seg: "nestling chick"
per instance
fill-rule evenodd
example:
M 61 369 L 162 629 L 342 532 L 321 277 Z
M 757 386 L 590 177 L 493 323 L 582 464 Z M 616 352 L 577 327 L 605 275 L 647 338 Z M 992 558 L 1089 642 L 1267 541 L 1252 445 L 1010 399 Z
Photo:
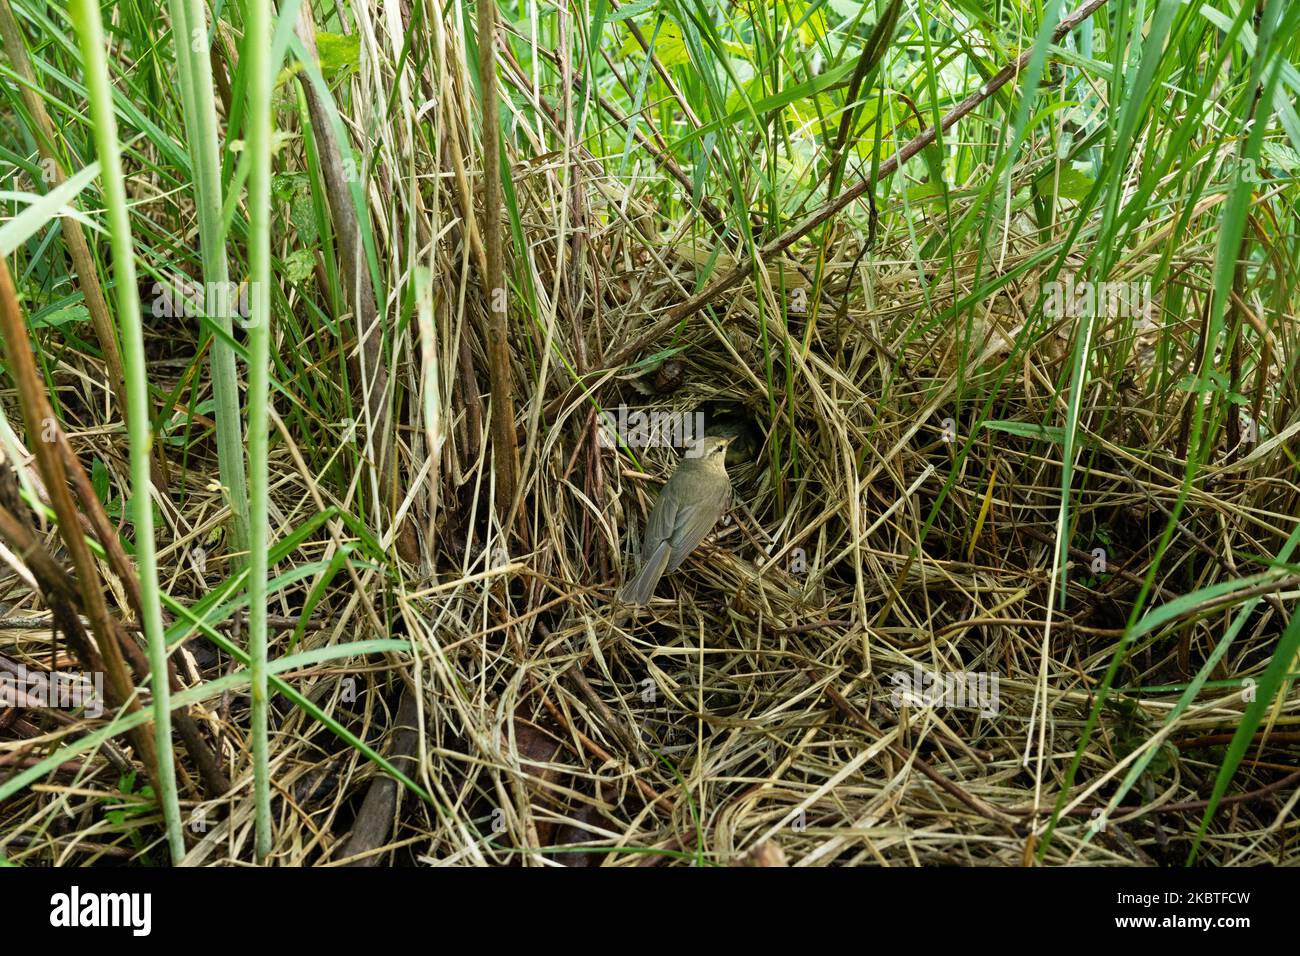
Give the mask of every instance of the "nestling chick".
M 730 504 L 731 490 L 725 459 L 730 437 L 705 436 L 692 454 L 685 455 L 662 490 L 649 518 L 642 546 L 640 571 L 619 593 L 620 600 L 637 605 L 648 603 L 662 574 L 673 572 L 701 542 Z

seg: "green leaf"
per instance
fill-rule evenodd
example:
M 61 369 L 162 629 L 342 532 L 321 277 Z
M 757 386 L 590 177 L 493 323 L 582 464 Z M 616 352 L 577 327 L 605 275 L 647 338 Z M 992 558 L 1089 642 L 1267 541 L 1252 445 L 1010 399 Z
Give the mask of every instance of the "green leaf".
M 32 316 L 31 326 L 38 328 L 43 327 L 60 328 L 69 324 L 89 321 L 89 312 L 83 304 L 78 303 L 60 308 L 53 311 L 42 312 Z
M 318 33 L 317 38 L 317 49 L 322 74 L 330 78 L 347 69 L 358 69 L 360 59 L 360 34 L 346 35 L 330 33 Z
M 690 58 L 680 27 L 672 21 L 665 19 L 650 40 L 651 49 L 666 70 L 688 63 Z M 630 33 L 619 52 L 624 57 L 636 53 L 642 53 L 640 43 Z
M 1300 159 L 1295 150 L 1283 143 L 1265 142 L 1262 148 L 1268 166 L 1278 169 L 1288 175 L 1293 175 L 1300 170 Z
M 312 200 L 311 183 L 309 177 L 303 173 L 280 174 L 274 178 L 272 188 L 273 195 L 279 200 L 289 205 L 289 218 L 305 245 L 310 246 L 314 245 L 318 238 L 318 229 L 315 206 Z
M 1043 440 L 1058 444 L 1063 444 L 1065 437 L 1064 429 L 1058 426 L 1046 426 L 1014 421 L 994 421 L 984 421 L 982 426 L 990 430 L 1002 432 L 1018 436 Z
M 636 0 L 636 2 L 625 4 L 606 18 L 610 24 L 636 17 L 654 8 L 658 0 Z
M 99 501 L 106 504 L 108 500 L 110 481 L 108 471 L 103 461 L 96 456 L 92 461 L 91 478 L 92 486 Z
M 272 186 L 272 192 L 276 199 L 287 202 L 291 201 L 298 194 L 309 190 L 310 182 L 307 173 L 297 172 L 293 173 L 282 173 L 273 177 Z
M 296 283 L 304 281 L 313 274 L 315 266 L 315 259 L 312 250 L 300 249 L 289 254 L 284 260 L 284 271 L 287 278 Z
M 1037 179 L 1034 184 L 1035 190 L 1043 198 L 1050 198 L 1054 191 L 1059 198 L 1077 202 L 1081 202 L 1085 200 L 1093 188 L 1095 181 L 1092 177 L 1076 168 L 1072 164 L 1061 167 L 1058 174 L 1054 172 Z
M 1201 393 L 1219 393 L 1226 392 L 1229 388 L 1229 380 L 1224 373 L 1216 369 L 1211 368 L 1202 376 L 1189 374 L 1180 379 L 1176 385 L 1177 390 Z

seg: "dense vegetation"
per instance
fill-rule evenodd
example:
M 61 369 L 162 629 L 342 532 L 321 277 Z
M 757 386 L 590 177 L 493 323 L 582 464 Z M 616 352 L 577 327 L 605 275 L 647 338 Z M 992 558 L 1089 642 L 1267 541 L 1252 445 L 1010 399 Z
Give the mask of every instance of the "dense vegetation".
M 0 672 L 26 681 L 0 703 L 0 858 L 14 865 L 173 862 L 552 864 L 1295 863 L 1300 565 L 1296 179 L 1300 166 L 1300 5 L 1274 0 L 828 0 L 313 3 L 0 0 L 4 113 L 0 118 L 0 333 L 4 348 L 0 483 Z M 619 604 L 651 503 L 680 450 L 628 430 L 637 413 L 676 414 L 730 437 L 731 513 L 643 610 Z M 61 702 L 48 692 L 62 672 L 90 674 L 100 696 Z

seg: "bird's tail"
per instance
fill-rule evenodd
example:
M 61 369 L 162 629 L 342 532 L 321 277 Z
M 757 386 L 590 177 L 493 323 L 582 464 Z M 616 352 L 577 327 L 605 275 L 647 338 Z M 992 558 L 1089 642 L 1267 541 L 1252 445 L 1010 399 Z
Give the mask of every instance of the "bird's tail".
M 646 559 L 637 575 L 630 581 L 626 583 L 619 593 L 620 600 L 635 605 L 645 605 L 653 594 L 658 582 L 664 571 L 671 556 L 671 546 L 668 540 L 660 543 L 651 555 Z

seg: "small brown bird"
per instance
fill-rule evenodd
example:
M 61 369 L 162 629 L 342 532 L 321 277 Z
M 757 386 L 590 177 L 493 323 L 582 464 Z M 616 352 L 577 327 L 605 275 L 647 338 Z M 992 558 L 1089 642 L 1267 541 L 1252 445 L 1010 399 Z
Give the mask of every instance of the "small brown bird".
M 724 459 L 731 437 L 706 436 L 692 453 L 685 455 L 662 490 L 649 518 L 642 547 L 640 572 L 620 590 L 619 599 L 640 606 L 649 601 L 661 576 L 674 571 L 701 542 L 730 504 L 731 489 Z

